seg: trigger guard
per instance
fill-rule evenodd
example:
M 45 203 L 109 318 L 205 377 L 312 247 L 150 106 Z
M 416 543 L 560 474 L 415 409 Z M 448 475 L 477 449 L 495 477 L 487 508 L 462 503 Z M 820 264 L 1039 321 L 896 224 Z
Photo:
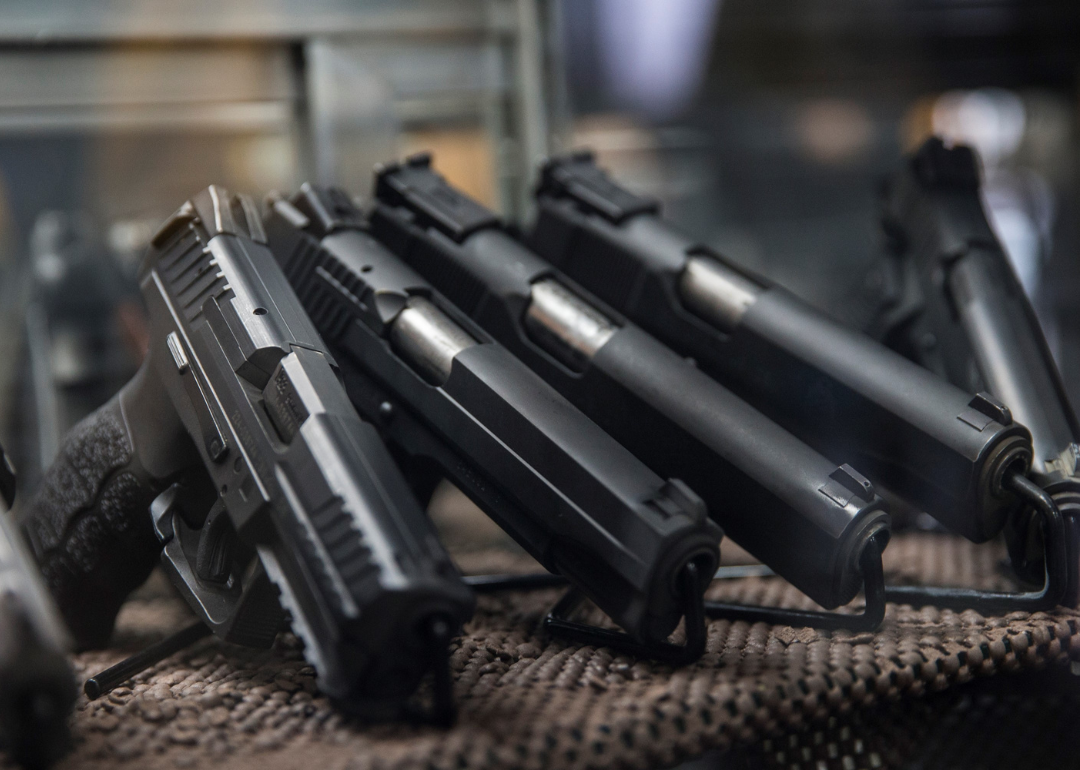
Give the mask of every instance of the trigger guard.
M 162 564 L 171 581 L 197 616 L 208 625 L 216 636 L 224 641 L 262 648 L 269 647 L 285 619 L 277 598 L 277 592 L 266 575 L 260 560 L 255 554 L 240 563 L 245 555 L 237 542 L 233 547 L 226 581 L 202 580 L 198 570 L 199 552 L 204 530 L 218 518 L 228 518 L 220 499 L 214 503 L 201 528 L 190 527 L 179 502 L 179 485 L 174 485 L 154 499 L 151 509 L 155 532 L 164 546 L 161 555 Z

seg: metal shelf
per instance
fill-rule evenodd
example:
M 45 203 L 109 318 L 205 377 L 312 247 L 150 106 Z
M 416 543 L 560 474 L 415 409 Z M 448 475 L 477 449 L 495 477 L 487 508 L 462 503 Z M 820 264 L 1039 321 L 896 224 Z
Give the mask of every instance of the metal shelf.
M 396 156 L 404 133 L 441 125 L 472 126 L 484 136 L 494 160 L 498 206 L 513 217 L 524 213 L 533 167 L 547 152 L 551 109 L 549 24 L 557 0 L 232 0 L 189 0 L 149 5 L 139 0 L 90 0 L 47 4 L 30 0 L 10 0 L 0 16 L 0 139 L 39 134 L 200 133 L 286 136 L 294 144 L 295 178 L 340 184 L 355 192 L 366 193 L 373 164 Z

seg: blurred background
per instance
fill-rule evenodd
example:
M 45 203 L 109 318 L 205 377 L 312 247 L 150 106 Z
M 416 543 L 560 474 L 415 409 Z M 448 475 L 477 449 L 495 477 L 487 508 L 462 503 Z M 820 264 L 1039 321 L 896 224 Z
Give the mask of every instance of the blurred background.
M 670 218 L 729 257 L 776 280 L 840 319 L 871 331 L 896 298 L 897 284 L 877 230 L 877 190 L 902 157 L 932 132 L 976 146 L 984 161 L 986 201 L 995 227 L 1037 309 L 1074 400 L 1080 400 L 1080 293 L 1077 126 L 1080 103 L 1080 8 L 1069 2 L 1002 0 L 443 0 L 53 0 L 7 0 L 0 21 L 0 339 L 7 366 L 0 368 L 0 436 L 30 487 L 72 423 L 109 397 L 136 369 L 146 342 L 133 273 L 154 227 L 190 195 L 212 182 L 261 198 L 271 190 L 291 191 L 304 180 L 341 184 L 355 194 L 366 194 L 373 164 L 421 149 L 433 151 L 437 168 L 464 190 L 518 222 L 527 222 L 534 167 L 547 154 L 587 145 L 626 186 L 661 199 Z

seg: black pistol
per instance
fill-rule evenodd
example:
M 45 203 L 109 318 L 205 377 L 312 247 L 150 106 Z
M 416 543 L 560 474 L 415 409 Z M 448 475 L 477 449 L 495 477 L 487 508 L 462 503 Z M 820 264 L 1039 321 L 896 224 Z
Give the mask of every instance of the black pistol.
M 721 529 L 708 518 L 704 503 L 679 480 L 662 480 L 438 293 L 429 283 L 367 232 L 365 218 L 342 190 L 305 186 L 289 200 L 272 201 L 264 222 L 269 244 L 317 328 L 339 362 L 349 395 L 361 415 L 379 428 L 387 443 L 408 459 L 408 467 L 433 466 L 466 493 L 549 571 L 564 576 L 636 640 L 654 648 L 674 630 L 689 600 L 698 602 L 716 569 Z M 683 575 L 689 564 L 695 575 L 689 580 Z
M 880 552 L 888 538 L 888 518 L 871 484 L 849 465 L 830 462 L 638 327 L 593 298 L 508 234 L 495 215 L 452 188 L 431 169 L 427 155 L 379 170 L 370 221 L 371 232 L 433 284 L 446 297 L 660 475 L 682 478 L 699 494 L 729 536 L 827 609 L 846 604 L 866 584 L 868 613 L 861 618 L 812 612 L 796 619 L 756 608 L 732 609 L 730 614 L 789 623 L 878 625 L 883 607 L 875 591 L 881 574 Z
M 867 472 L 872 480 L 924 509 L 952 530 L 977 543 L 997 536 L 1022 500 L 1031 504 L 1056 532 L 1063 533 L 1065 523 L 1051 500 L 1026 477 L 1032 458 L 1031 435 L 1002 402 L 989 393 L 968 393 L 857 331 L 832 320 L 783 289 L 746 272 L 662 220 L 657 201 L 636 196 L 616 185 L 586 152 L 546 162 L 537 191 L 538 214 L 529 243 L 558 268 L 696 363 L 699 367 L 833 460 L 849 462 Z M 890 598 L 996 611 L 1053 607 L 1061 600 L 1068 577 L 1063 543 L 1051 544 L 1053 569 L 1043 591 L 1017 595 L 941 592 L 915 587 L 889 588 Z
M 44 767 L 59 759 L 69 746 L 68 718 L 75 701 L 76 691 L 73 673 L 64 652 L 69 645 L 68 636 L 32 559 L 26 551 L 21 534 L 9 511 L 15 492 L 15 476 L 4 452 L 0 448 L 0 750 L 28 768 Z
M 891 181 L 882 200 L 882 227 L 890 250 L 914 285 L 917 304 L 896 321 L 898 329 L 893 335 L 910 343 L 904 347 L 922 364 L 965 390 L 987 390 L 1007 405 L 1014 417 L 1031 431 L 1033 448 L 1030 476 L 1054 499 L 1069 525 L 1071 579 L 1065 602 L 1074 607 L 1079 597 L 1075 571 L 1080 559 L 1076 546 L 1080 527 L 1080 480 L 1077 470 L 1080 428 L 1037 317 L 1003 249 L 990 226 L 981 201 L 979 163 L 973 150 L 965 146 L 946 147 L 939 138 L 931 138 L 903 164 L 902 169 Z M 1039 528 L 1031 525 L 1033 512 L 1027 510 L 1010 519 L 1005 531 L 1012 561 L 1019 574 L 1033 583 L 1044 575 L 1043 545 L 1039 542 Z
M 136 376 L 108 403 L 73 429 L 24 517 L 24 526 L 52 593 L 80 648 L 106 644 L 121 602 L 147 575 L 158 558 L 199 618 L 223 641 L 269 647 L 287 617 L 317 672 L 319 688 L 345 707 L 378 716 L 396 714 L 427 671 L 443 666 L 448 639 L 470 615 L 474 602 L 373 426 L 361 421 L 348 399 L 334 363 L 269 250 L 257 210 L 251 200 L 212 186 L 185 203 L 157 232 L 139 271 L 140 286 L 149 316 L 150 352 Z

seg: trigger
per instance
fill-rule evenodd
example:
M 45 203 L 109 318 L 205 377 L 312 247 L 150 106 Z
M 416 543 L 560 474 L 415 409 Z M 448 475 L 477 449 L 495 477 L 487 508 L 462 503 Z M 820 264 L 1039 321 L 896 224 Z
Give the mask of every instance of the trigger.
M 232 570 L 234 555 L 236 550 L 237 538 L 234 528 L 223 504 L 220 500 L 210 510 L 204 523 L 201 528 L 196 557 L 196 574 L 200 580 L 218 583 L 226 583 L 229 579 Z
M 177 482 L 169 486 L 152 501 L 150 511 L 155 533 L 160 543 L 164 546 L 179 534 L 176 529 L 175 516 L 190 529 L 197 530 L 203 526 L 208 514 L 202 514 L 206 509 L 205 492 L 199 484 L 183 483 Z
M 172 541 L 176 535 L 173 518 L 178 508 L 177 498 L 179 485 L 173 484 L 157 496 L 151 503 L 150 510 L 156 536 L 161 544 L 165 545 Z

